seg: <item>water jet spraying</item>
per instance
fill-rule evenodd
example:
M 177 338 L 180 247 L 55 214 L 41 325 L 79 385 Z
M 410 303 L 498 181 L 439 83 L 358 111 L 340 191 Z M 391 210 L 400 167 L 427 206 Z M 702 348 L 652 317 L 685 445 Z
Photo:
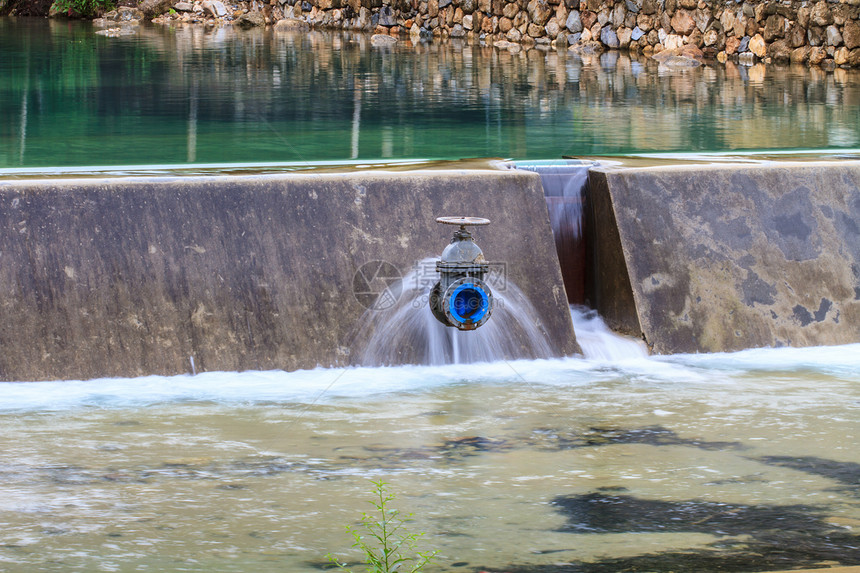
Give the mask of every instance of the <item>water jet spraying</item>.
M 444 250 L 440 259 L 436 264 L 436 269 L 440 274 L 440 279 L 431 290 L 429 304 L 434 317 L 444 325 L 462 330 L 474 330 L 482 325 L 490 318 L 493 307 L 493 297 L 491 289 L 483 280 L 489 270 L 489 264 L 485 261 L 483 253 L 466 227 L 487 225 L 491 222 L 487 219 L 475 217 L 440 217 L 435 220 L 443 224 L 459 225 L 459 229 L 455 232 L 450 244 Z

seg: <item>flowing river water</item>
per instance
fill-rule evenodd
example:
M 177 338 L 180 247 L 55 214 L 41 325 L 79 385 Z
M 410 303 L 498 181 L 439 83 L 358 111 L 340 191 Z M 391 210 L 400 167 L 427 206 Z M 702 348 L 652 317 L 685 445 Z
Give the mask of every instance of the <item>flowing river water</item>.
M 860 564 L 860 455 L 857 445 L 860 404 L 860 345 L 799 349 L 762 349 L 729 354 L 646 357 L 635 341 L 619 339 L 605 331 L 598 319 L 574 312 L 587 358 L 384 368 L 323 369 L 295 372 L 206 373 L 195 376 L 3 384 L 0 402 L 0 567 L 8 571 L 313 571 L 325 566 L 329 551 L 350 562 L 361 560 L 344 528 L 370 509 L 371 480 L 384 480 L 396 495 L 395 507 L 414 516 L 409 529 L 426 533 L 420 543 L 440 551 L 432 571 L 558 572 L 764 570 L 831 564 Z

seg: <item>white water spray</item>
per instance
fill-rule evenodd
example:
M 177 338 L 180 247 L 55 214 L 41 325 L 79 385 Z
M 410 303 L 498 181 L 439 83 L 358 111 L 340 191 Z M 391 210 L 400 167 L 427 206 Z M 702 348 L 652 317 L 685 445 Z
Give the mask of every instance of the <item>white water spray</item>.
M 427 268 L 434 268 L 435 259 L 429 258 L 420 262 L 401 281 L 402 291 L 397 303 L 385 310 L 368 309 L 360 320 L 353 347 L 354 363 L 364 366 L 382 366 L 396 364 L 443 365 L 529 358 L 546 358 L 556 355 L 534 308 L 519 288 L 510 281 L 492 277 L 487 280 L 494 293 L 495 305 L 492 319 L 475 331 L 461 332 L 443 325 L 434 318 L 428 304 L 431 283 L 424 274 Z
M 634 338 L 620 335 L 609 329 L 595 310 L 571 304 L 571 315 L 577 340 L 586 359 L 601 361 L 620 361 L 646 358 L 649 354 L 644 342 Z

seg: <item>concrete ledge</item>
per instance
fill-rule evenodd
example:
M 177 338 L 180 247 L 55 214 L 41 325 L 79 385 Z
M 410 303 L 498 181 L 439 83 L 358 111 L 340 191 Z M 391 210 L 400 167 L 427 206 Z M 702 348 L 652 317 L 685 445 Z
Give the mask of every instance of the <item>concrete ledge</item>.
M 507 263 L 508 274 L 537 308 L 537 321 L 558 355 L 572 355 L 576 346 L 539 178 L 536 174 L 487 170 L 350 174 L 0 182 L 0 380 L 62 379 L 188 373 L 192 356 L 198 370 L 297 369 L 350 364 L 350 343 L 364 309 L 353 294 L 353 278 L 360 265 L 373 260 L 389 261 L 405 274 L 418 259 L 438 255 L 450 239 L 451 229 L 434 223 L 435 216 L 465 214 L 489 217 L 494 223 L 477 235 L 489 260 Z
M 860 342 L 860 162 L 848 162 L 664 167 L 640 169 L 594 169 L 590 174 L 593 214 L 606 239 L 597 248 L 596 306 L 614 327 L 642 336 L 656 353 L 732 351 L 751 347 L 824 345 Z

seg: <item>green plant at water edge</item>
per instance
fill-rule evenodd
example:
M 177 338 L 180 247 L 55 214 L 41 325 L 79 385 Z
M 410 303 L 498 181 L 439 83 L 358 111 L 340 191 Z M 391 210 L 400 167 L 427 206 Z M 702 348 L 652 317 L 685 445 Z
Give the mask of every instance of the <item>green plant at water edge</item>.
M 77 14 L 84 17 L 88 17 L 93 16 L 101 12 L 105 12 L 111 10 L 115 5 L 115 0 L 55 0 L 53 6 L 59 11 L 65 12 L 70 15 Z
M 363 513 L 359 527 L 346 526 L 347 531 L 352 534 L 355 541 L 352 546 L 365 552 L 366 573 L 389 573 L 402 572 L 415 573 L 421 571 L 432 561 L 439 551 L 417 551 L 417 541 L 425 534 L 408 532 L 404 526 L 412 514 L 408 514 L 401 518 L 398 510 L 389 506 L 396 496 L 386 488 L 387 483 L 380 481 L 371 481 L 375 488 L 372 492 L 373 498 L 369 503 L 376 509 L 369 514 Z M 331 553 L 326 557 L 341 570 L 352 573 L 352 569 L 341 563 Z

